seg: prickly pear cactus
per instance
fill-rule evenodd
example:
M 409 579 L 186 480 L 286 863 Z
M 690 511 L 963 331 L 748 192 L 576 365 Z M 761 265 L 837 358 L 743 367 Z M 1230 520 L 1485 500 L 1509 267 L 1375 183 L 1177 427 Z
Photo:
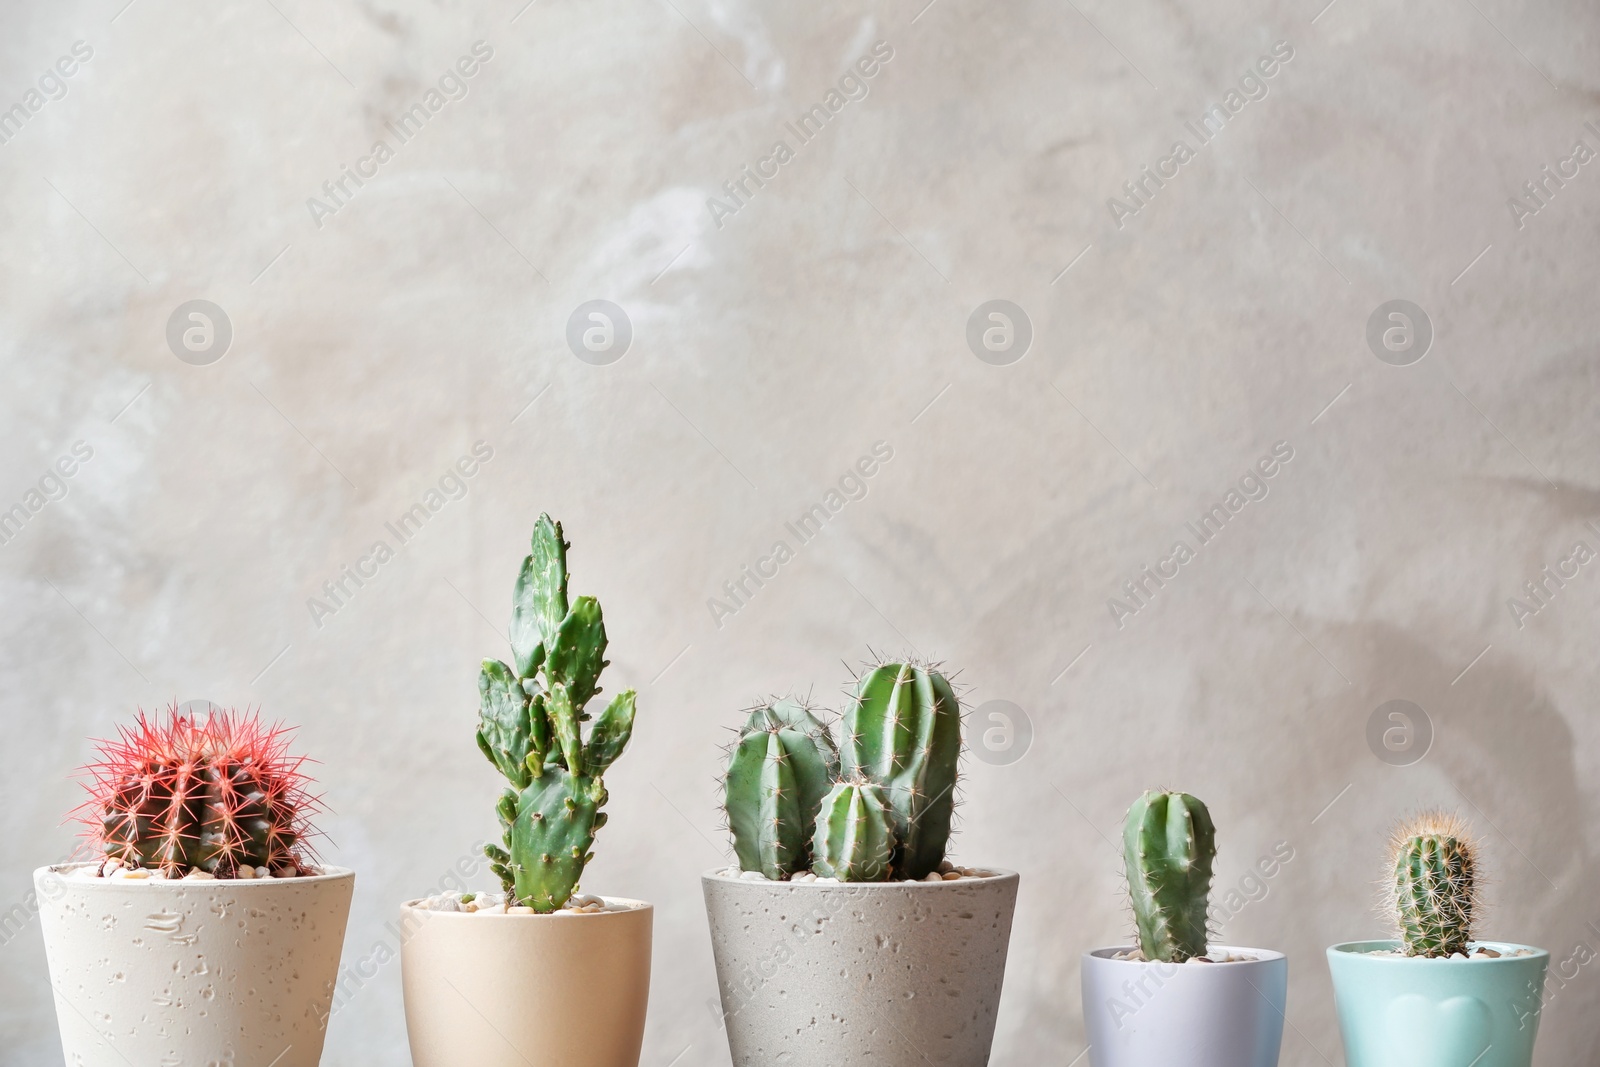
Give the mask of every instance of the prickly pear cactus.
M 732 751 L 724 785 L 724 803 L 735 851 L 742 870 L 763 872 L 769 879 L 780 880 L 811 866 L 811 845 L 818 809 L 839 772 L 839 755 L 829 732 L 807 707 L 795 700 L 781 700 L 752 710 Z
M 1207 952 L 1207 907 L 1216 851 L 1214 826 L 1204 803 L 1185 793 L 1150 791 L 1142 795 L 1127 812 L 1124 830 L 1126 876 L 1143 955 L 1147 960 L 1180 963 Z
M 497 808 L 503 831 L 503 846 L 486 846 L 492 869 L 518 901 L 540 913 L 558 910 L 571 897 L 591 856 L 594 833 L 604 824 L 607 793 L 601 777 L 628 744 L 635 716 L 635 691 L 619 693 L 592 722 L 585 740 L 583 724 L 592 720 L 585 706 L 598 693 L 607 642 L 600 605 L 590 596 L 568 603 L 567 548 L 560 524 L 541 514 L 514 589 L 510 633 L 514 663 L 484 660 L 479 679 L 480 708 L 477 740 L 480 750 L 510 783 Z
M 1393 893 L 1396 918 L 1407 956 L 1441 957 L 1467 952 L 1477 903 L 1477 849 L 1460 817 L 1449 813 L 1429 812 L 1398 825 L 1391 842 Z
M 74 814 L 88 826 L 88 835 L 100 853 L 129 867 L 161 870 L 175 877 L 199 870 L 228 879 L 245 867 L 306 873 L 308 819 L 318 806 L 305 790 L 309 780 L 301 769 L 304 759 L 287 754 L 288 730 L 263 724 L 258 715 L 216 710 L 201 717 L 183 714 L 174 706 L 153 721 L 141 711 L 134 726 L 122 729 L 118 739 L 98 742 L 99 759 L 85 768 L 91 798 Z
M 937 670 L 904 663 L 884 663 L 860 676 L 842 724 L 841 770 L 845 779 L 860 777 L 878 785 L 891 808 L 897 845 L 893 865 L 897 878 L 921 879 L 938 868 L 945 855 L 954 807 L 961 742 L 960 704 L 947 679 Z
M 863 780 L 837 783 L 823 800 L 817 819 L 812 846 L 814 857 L 812 870 L 819 876 L 836 878 L 842 882 L 875 882 L 888 880 L 891 873 L 891 862 L 896 843 L 894 818 L 886 798 L 878 786 Z

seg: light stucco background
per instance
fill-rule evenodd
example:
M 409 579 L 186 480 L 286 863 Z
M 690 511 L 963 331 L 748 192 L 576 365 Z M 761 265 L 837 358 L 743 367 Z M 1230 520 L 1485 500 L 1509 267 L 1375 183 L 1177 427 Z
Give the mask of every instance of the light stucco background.
M 1124 808 L 1143 787 L 1181 787 L 1207 799 L 1220 828 L 1219 895 L 1284 842 L 1295 856 L 1221 926 L 1223 941 L 1286 950 L 1293 965 L 1284 1064 L 1342 1062 L 1323 947 L 1384 932 L 1371 906 L 1389 821 L 1422 804 L 1459 808 L 1483 836 L 1493 876 L 1484 934 L 1547 946 L 1557 967 L 1600 946 L 1596 680 L 1600 563 L 1591 563 L 1520 618 L 1507 602 L 1583 543 L 1600 550 L 1600 375 L 1595 338 L 1600 162 L 1585 165 L 1519 226 L 1507 198 L 1600 137 L 1600 11 L 1576 0 L 1175 2 L 906 0 L 867 6 L 690 0 L 408 2 L 9 0 L 0 9 L 0 107 L 29 110 L 0 151 L 0 509 L 23 504 L 28 522 L 0 547 L 1 905 L 22 917 L 0 950 L 0 1064 L 60 1063 L 38 925 L 25 917 L 30 869 L 70 849 L 71 769 L 136 708 L 204 698 L 297 722 L 330 806 L 324 855 L 360 872 L 344 965 L 376 973 L 345 984 L 324 1061 L 342 1067 L 407 1064 L 397 964 L 380 965 L 397 901 L 428 888 L 493 832 L 498 779 L 472 744 L 477 660 L 502 655 L 510 587 L 533 519 L 546 509 L 567 523 L 576 590 L 601 597 L 612 641 L 607 687 L 640 689 L 635 742 L 608 778 L 613 801 L 585 889 L 650 898 L 659 908 L 646 1067 L 727 1064 L 697 873 L 724 861 L 714 776 L 738 709 L 763 693 L 798 688 L 835 703 L 849 664 L 909 648 L 959 667 L 970 705 L 1011 700 L 1032 719 L 1032 747 L 1010 766 L 967 760 L 955 858 L 1024 872 L 994 1063 L 1067 1064 L 1083 1050 L 1077 958 L 1127 933 L 1114 840 Z M 1282 40 L 1293 60 L 1120 229 L 1106 204 Z M 1136 614 L 1117 620 L 1106 603 L 1281 441 L 1294 458 Z M 493 456 L 342 608 L 314 622 L 308 604 L 481 440 Z M 493 58 L 333 215 L 307 206 L 479 42 Z M 1574 1066 L 1600 1048 L 1600 961 L 1551 989 L 1538 1062 Z M 1392 298 L 1420 304 L 1436 332 L 1425 359 L 1393 367 L 1367 347 L 1367 318 Z M 567 349 L 567 316 L 591 298 L 622 306 L 635 336 L 620 362 L 590 366 Z M 967 348 L 967 318 L 991 298 L 1023 307 L 1035 336 L 1020 362 L 990 366 Z M 1392 698 L 1420 705 L 1435 733 L 1425 759 L 1396 767 L 1368 748 L 1368 717 Z M 224 308 L 234 339 L 218 363 L 182 363 L 164 338 L 169 315 L 192 298 Z M 784 129 L 881 40 L 894 55 L 809 145 Z M 879 441 L 893 454 L 808 545 L 785 531 Z M 783 138 L 795 157 L 719 227 L 706 200 Z M 717 619 L 707 602 L 784 538 L 795 555 L 735 613 Z M 80 40 L 93 54 L 35 114 L 25 95 Z M 80 440 L 93 456 L 34 514 L 27 493 Z

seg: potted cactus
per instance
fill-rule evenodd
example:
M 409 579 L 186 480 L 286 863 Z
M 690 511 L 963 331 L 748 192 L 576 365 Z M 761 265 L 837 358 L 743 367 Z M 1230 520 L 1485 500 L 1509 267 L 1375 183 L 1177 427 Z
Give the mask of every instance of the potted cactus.
M 1287 958 L 1279 952 L 1209 944 L 1208 924 L 1209 893 L 1216 850 L 1214 825 L 1205 804 L 1187 793 L 1153 791 L 1144 793 L 1128 810 L 1123 833 L 1125 870 L 1138 944 L 1097 949 L 1082 956 L 1081 999 L 1093 1067 L 1276 1067 L 1280 1052 L 1288 977 Z
M 867 1062 L 876 1067 L 979 1067 L 987 1063 L 1001 990 L 1018 882 L 1015 872 L 957 867 L 946 859 L 962 740 L 959 702 L 947 679 L 933 666 L 888 662 L 869 669 L 855 682 L 837 742 L 813 709 L 796 700 L 779 700 L 750 710 L 732 747 L 722 792 L 737 865 L 702 875 L 725 1024 L 734 1067 L 829 1067 Z
M 1400 935 L 1399 939 L 1349 942 L 1329 947 L 1328 954 L 1346 1060 L 1350 1067 L 1413 1067 L 1418 1063 L 1471 1064 L 1475 1067 L 1530 1067 L 1538 1027 L 1548 952 L 1531 946 L 1477 940 L 1472 930 L 1481 910 L 1477 888 L 1481 865 L 1478 848 L 1464 822 L 1455 814 L 1433 811 L 1400 822 L 1392 836 L 1384 893 L 1386 913 Z
M 607 644 L 601 609 L 594 597 L 568 598 L 567 544 L 560 524 L 541 514 L 514 588 L 510 630 L 512 663 L 484 660 L 479 677 L 478 748 L 509 783 L 497 806 L 504 844 L 485 848 L 500 887 L 485 893 L 454 893 L 406 902 L 402 911 L 402 974 L 409 1041 L 414 1067 L 636 1067 L 643 1037 L 651 958 L 652 907 L 640 900 L 586 895 L 578 892 L 595 834 L 606 822 L 604 774 L 629 742 L 635 714 L 635 691 L 625 690 L 591 715 Z
M 74 815 L 85 824 L 89 860 L 42 868 L 34 876 L 65 1061 L 78 1067 L 125 1067 L 129 1064 L 228 1063 L 313 1067 L 319 1062 L 353 887 L 352 871 L 318 865 L 307 842 L 319 803 L 309 793 L 303 758 L 288 754 L 289 732 L 254 715 L 213 708 L 203 716 L 171 708 L 163 715 L 139 717 L 115 739 L 98 742 L 99 759 L 83 769 L 90 796 Z

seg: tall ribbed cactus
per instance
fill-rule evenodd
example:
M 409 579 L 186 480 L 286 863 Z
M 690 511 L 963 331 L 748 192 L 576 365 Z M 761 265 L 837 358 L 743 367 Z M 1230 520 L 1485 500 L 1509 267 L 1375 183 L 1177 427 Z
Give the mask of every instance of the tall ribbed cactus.
M 860 778 L 878 784 L 891 808 L 896 844 L 893 865 L 896 878 L 923 879 L 943 862 L 950 831 L 961 746 L 960 704 L 948 681 L 937 670 L 904 663 L 886 663 L 870 669 L 858 679 L 851 702 L 844 715 L 840 770 L 846 779 Z
M 793 700 L 782 700 L 752 709 L 732 751 L 724 785 L 725 808 L 737 857 L 743 870 L 763 872 L 769 879 L 780 880 L 811 866 L 811 843 L 818 810 L 839 770 L 839 754 L 827 729 L 803 704 Z
M 582 724 L 591 720 L 584 707 L 597 692 L 607 642 L 600 605 L 590 596 L 568 603 L 566 551 L 560 524 L 541 514 L 515 587 L 511 625 L 513 664 L 484 660 L 479 678 L 480 712 L 477 745 L 510 783 L 498 806 L 505 847 L 490 845 L 484 849 L 508 893 L 540 913 L 557 910 L 572 896 L 588 860 L 595 832 L 605 824 L 607 793 L 601 776 L 628 744 L 635 715 L 635 691 L 619 693 L 593 721 L 585 742 Z
M 819 876 L 836 878 L 843 882 L 867 882 L 886 881 L 890 876 L 895 840 L 893 815 L 880 788 L 867 781 L 838 782 L 822 801 L 816 823 L 813 843 L 814 871 Z
M 1426 812 L 1396 826 L 1391 842 L 1392 891 L 1396 918 L 1407 956 L 1441 957 L 1467 952 L 1477 902 L 1477 848 L 1463 820 L 1453 813 Z
M 1142 953 L 1147 960 L 1176 963 L 1207 953 L 1207 903 L 1216 848 L 1214 826 L 1204 803 L 1185 793 L 1151 791 L 1143 794 L 1130 808 L 1123 827 L 1126 875 Z

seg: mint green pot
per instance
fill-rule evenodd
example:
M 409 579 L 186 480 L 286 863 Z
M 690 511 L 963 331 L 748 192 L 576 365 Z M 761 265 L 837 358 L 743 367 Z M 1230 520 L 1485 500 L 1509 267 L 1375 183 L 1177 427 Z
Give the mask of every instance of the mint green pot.
M 1398 948 L 1396 940 L 1341 943 L 1327 949 L 1347 1067 L 1530 1067 L 1538 1024 L 1548 952 L 1536 948 L 1528 957 L 1507 955 L 1532 946 L 1490 942 L 1473 942 L 1504 954 L 1498 959 L 1436 959 L 1369 955 L 1372 950 Z

